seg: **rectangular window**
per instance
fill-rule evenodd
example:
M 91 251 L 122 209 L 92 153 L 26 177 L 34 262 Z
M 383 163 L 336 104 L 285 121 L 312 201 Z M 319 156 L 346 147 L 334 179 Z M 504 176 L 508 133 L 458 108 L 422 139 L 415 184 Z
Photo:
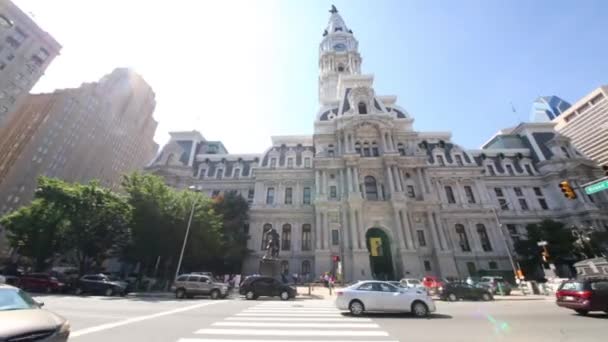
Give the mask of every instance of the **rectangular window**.
M 456 203 L 454 195 L 453 190 L 450 186 L 445 186 L 446 198 L 447 196 L 448 203 L 454 204 L 455 203 Z
M 335 246 L 339 245 L 339 231 L 335 229 L 333 230 L 332 231 L 332 245 Z
M 507 201 L 504 199 L 501 198 L 499 199 L 498 200 L 501 210 L 509 210 L 509 207 Z
M 241 170 L 242 169 L 236 168 L 233 173 L 234 178 L 238 178 L 236 179 L 240 178 Z
M 303 192 L 303 204 L 308 205 L 312 204 L 311 203 L 311 188 L 309 187 L 304 187 Z
M 523 211 L 525 211 L 529 210 L 528 204 L 527 203 L 525 199 L 524 198 L 520 198 L 519 201 L 520 206 Z
M 533 175 L 533 172 L 531 167 L 529 166 L 531 165 L 525 164 L 524 167 L 526 171 L 529 175 Z
M 311 225 L 309 224 L 306 224 L 302 225 L 302 251 L 310 251 L 312 248 L 312 238 Z
M 378 157 L 379 155 L 379 151 L 378 147 L 372 147 L 372 152 L 374 157 Z
M 463 160 L 461 156 L 459 155 L 455 155 L 455 159 L 458 166 L 463 166 Z
M 437 162 L 437 164 L 441 166 L 444 166 L 445 164 L 443 157 L 439 155 L 436 156 Z
M 483 251 L 488 252 L 492 251 L 492 246 L 488 235 L 485 226 L 482 224 L 477 224 L 476 226 L 479 237 L 482 247 Z
M 365 147 L 363 150 L 364 153 L 364 157 L 370 157 L 371 155 L 371 153 L 369 147 Z
M 293 168 L 293 158 L 288 158 L 287 161 L 287 167 L 289 168 Z
M 223 169 L 217 169 L 216 174 L 216 179 L 222 179 L 224 171 Z
M 274 204 L 274 187 L 269 187 L 267 190 L 266 204 Z
M 206 174 L 207 170 L 205 169 L 200 169 L 199 174 L 199 178 L 202 179 L 206 177 Z
M 304 164 L 305 168 L 310 168 L 311 166 L 311 158 L 308 157 L 304 159 Z
M 506 224 L 507 230 L 513 242 L 516 242 L 520 240 L 520 236 L 517 230 L 517 229 L 516 225 L 512 224 Z
M 490 270 L 494 270 L 498 269 L 498 266 L 496 262 L 494 261 L 489 261 L 488 265 Z
M 416 197 L 415 192 L 414 186 L 410 185 L 407 185 L 407 194 L 409 198 L 414 198 Z
M 425 235 L 423 230 L 417 230 L 417 233 L 418 243 L 420 247 L 424 247 L 426 246 L 426 242 Z
M 248 191 L 247 200 L 249 204 L 253 203 L 254 197 L 254 189 L 249 189 Z
M 473 191 L 471 186 L 464 186 L 464 188 L 468 203 L 472 204 L 475 203 L 476 203 Z
M 504 196 L 503 192 L 501 188 L 494 188 L 495 193 L 497 197 L 502 197 Z
M 293 189 L 291 187 L 287 187 L 285 190 L 285 204 L 290 205 L 292 204 Z
M 428 260 L 424 260 L 424 265 L 425 271 L 430 272 L 432 270 L 430 261 Z
M 332 185 L 331 187 L 330 185 L 330 198 L 332 199 L 336 199 L 337 197 L 337 187 Z
M 538 187 L 534 187 L 533 189 L 536 196 L 543 196 L 543 194 L 541 190 L 542 189 Z
M 289 224 L 285 224 L 282 229 L 281 244 L 281 249 L 287 251 L 291 250 L 290 249 L 291 243 L 291 227 Z
M 540 206 L 542 210 L 548 210 L 549 208 L 545 199 L 543 198 L 538 198 L 538 201 Z
M 516 196 L 521 197 L 523 197 L 523 193 L 521 188 L 519 187 L 515 187 L 513 188 L 516 195 Z
M 460 224 L 456 224 L 456 232 L 458 236 L 459 240 L 459 244 L 463 252 L 469 252 L 471 251 L 470 246 L 466 232 L 464 226 Z

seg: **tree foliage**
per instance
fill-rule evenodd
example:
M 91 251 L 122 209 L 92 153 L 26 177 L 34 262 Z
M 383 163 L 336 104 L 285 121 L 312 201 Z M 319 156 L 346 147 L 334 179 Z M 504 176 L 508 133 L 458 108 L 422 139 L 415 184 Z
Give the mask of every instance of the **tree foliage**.
M 539 223 L 526 225 L 527 235 L 527 239 L 518 241 L 515 245 L 515 249 L 521 261 L 526 261 L 530 263 L 540 264 L 542 261 L 541 253 L 543 249 L 536 244 L 540 241 L 547 241 L 547 248 L 552 261 L 557 264 L 562 263 L 566 263 L 572 261 L 575 257 L 573 244 L 575 239 L 570 230 L 566 228 L 563 223 L 551 220 L 544 220 Z
M 222 217 L 223 249 L 222 258 L 223 256 L 222 264 L 225 272 L 236 273 L 240 272 L 242 262 L 249 252 L 247 246 L 247 242 L 249 238 L 248 232 L 244 230 L 249 218 L 249 205 L 243 197 L 233 192 L 229 192 L 222 196 L 218 196 L 214 201 L 214 208 Z

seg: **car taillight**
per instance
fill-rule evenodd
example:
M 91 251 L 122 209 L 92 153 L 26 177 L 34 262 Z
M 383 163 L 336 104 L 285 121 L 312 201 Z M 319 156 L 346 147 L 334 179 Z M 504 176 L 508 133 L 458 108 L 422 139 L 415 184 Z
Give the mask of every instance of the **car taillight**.
M 592 294 L 592 292 L 590 291 L 579 291 L 575 294 L 577 294 L 577 296 L 583 299 L 587 299 L 591 298 Z

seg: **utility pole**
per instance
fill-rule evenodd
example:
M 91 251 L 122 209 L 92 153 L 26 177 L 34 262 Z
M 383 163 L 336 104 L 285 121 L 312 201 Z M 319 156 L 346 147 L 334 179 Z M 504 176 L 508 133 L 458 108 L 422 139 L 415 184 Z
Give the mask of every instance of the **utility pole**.
M 188 222 L 181 250 L 175 274 L 175 280 L 179 276 L 179 272 L 181 268 L 183 257 L 187 243 L 188 238 L 191 225 L 194 213 L 195 207 L 197 203 L 198 199 L 196 196 L 193 200 Z M 201 191 L 194 186 L 189 186 L 190 191 L 199 192 Z
M 497 213 L 496 208 L 492 208 L 492 211 L 494 215 L 498 228 L 501 234 L 501 236 L 505 249 L 507 252 L 509 259 L 514 275 L 515 279 L 519 279 L 518 272 L 511 252 L 502 228 L 502 224 Z

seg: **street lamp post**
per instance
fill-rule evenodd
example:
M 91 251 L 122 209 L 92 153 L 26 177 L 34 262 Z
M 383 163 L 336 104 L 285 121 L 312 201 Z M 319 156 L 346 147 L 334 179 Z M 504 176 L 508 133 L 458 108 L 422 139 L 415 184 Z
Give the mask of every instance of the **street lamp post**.
M 499 231 L 500 231 L 503 243 L 508 255 L 510 263 L 511 264 L 515 279 L 518 279 L 518 275 L 516 266 L 511 252 L 502 228 L 502 224 L 497 213 L 496 208 L 492 208 L 492 211 L 494 215 Z
M 196 196 L 192 202 L 192 205 L 186 230 L 181 250 L 175 274 L 175 280 L 178 277 L 185 250 L 193 217 L 196 204 L 197 204 L 197 198 Z M 189 186 L 190 191 L 199 192 L 201 191 L 194 186 Z

